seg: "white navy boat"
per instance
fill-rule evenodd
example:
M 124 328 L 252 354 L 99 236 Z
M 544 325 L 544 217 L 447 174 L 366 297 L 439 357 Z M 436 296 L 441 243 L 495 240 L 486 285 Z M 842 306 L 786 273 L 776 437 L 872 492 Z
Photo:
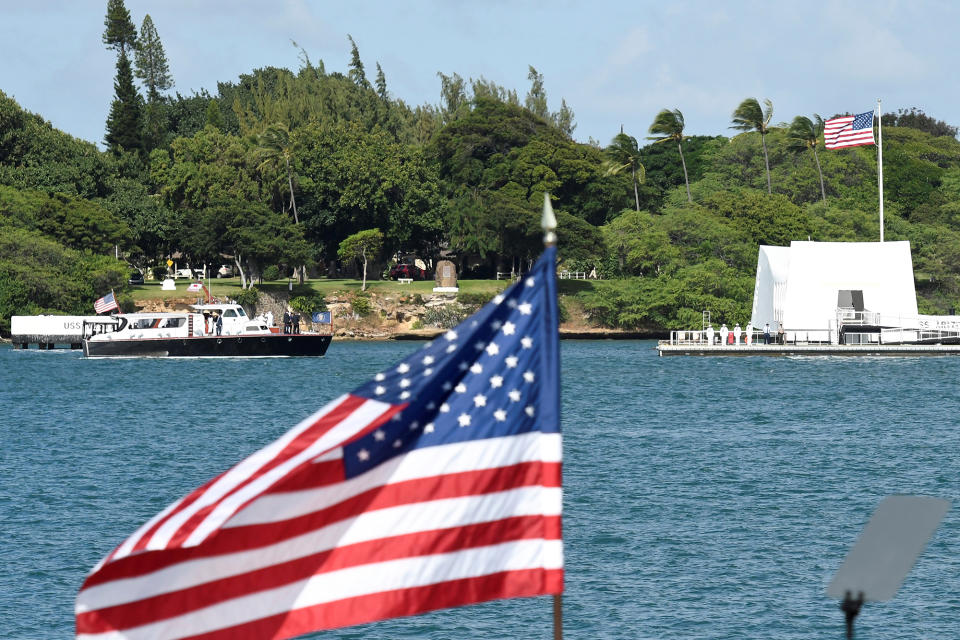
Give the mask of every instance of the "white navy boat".
M 332 333 L 284 333 L 261 318 L 250 318 L 238 303 L 205 303 L 191 306 L 192 311 L 118 314 L 112 317 L 112 322 L 84 326 L 83 353 L 89 357 L 216 357 L 220 356 L 239 357 L 323 356 L 332 340 Z

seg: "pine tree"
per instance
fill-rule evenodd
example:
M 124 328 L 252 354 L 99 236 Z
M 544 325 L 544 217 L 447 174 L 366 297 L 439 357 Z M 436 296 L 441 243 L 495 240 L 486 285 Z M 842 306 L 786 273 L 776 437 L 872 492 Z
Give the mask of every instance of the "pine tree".
M 525 107 L 534 114 L 548 120 L 550 116 L 547 105 L 547 96 L 544 88 L 543 77 L 534 67 L 529 66 L 528 78 L 531 82 L 531 87 L 525 99 Z
M 174 85 L 162 44 L 149 14 L 144 18 L 135 50 L 135 61 L 136 77 L 142 81 L 146 92 L 147 101 L 151 103 L 157 102 L 160 98 L 160 92 L 170 89 Z
M 348 72 L 348 77 L 358 86 L 364 88 L 369 88 L 370 84 L 365 74 L 364 66 L 360 58 L 357 45 L 351 36 L 348 33 L 348 38 L 351 44 L 351 57 L 350 68 Z
M 133 76 L 129 59 L 125 52 L 121 49 L 117 64 L 117 73 L 114 85 L 115 93 L 106 125 L 105 143 L 112 151 L 117 152 L 124 150 L 140 150 L 142 146 L 141 130 L 142 108 L 142 100 L 133 83 Z
M 221 131 L 224 131 L 224 121 L 221 110 L 219 106 L 219 102 L 215 99 L 211 98 L 208 103 L 206 111 L 206 125 L 211 126 Z
M 102 37 L 103 43 L 109 48 L 114 49 L 122 54 L 135 47 L 137 39 L 136 29 L 129 12 L 125 6 L 123 0 L 108 0 L 105 21 L 105 30 Z
M 376 89 L 378 96 L 384 101 L 388 101 L 388 96 L 385 75 L 378 61 L 376 64 L 377 71 L 376 80 Z

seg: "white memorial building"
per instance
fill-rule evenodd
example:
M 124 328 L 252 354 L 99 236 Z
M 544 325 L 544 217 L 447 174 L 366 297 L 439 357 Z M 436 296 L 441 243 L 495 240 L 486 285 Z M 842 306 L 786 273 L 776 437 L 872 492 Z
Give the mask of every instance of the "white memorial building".
M 909 242 L 828 242 L 792 241 L 789 247 L 760 246 L 757 266 L 752 315 L 752 325 L 760 330 L 768 323 L 773 333 L 782 327 L 788 341 L 812 341 L 838 343 L 840 326 L 849 331 L 849 325 L 859 325 L 876 331 L 884 327 L 916 327 L 919 320 Z

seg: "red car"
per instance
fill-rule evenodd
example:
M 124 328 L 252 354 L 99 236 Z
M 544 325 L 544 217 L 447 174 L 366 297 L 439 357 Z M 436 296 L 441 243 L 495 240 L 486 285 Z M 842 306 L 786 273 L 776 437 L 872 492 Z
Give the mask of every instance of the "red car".
M 391 268 L 389 275 L 391 279 L 408 278 L 415 280 L 422 280 L 424 277 L 424 271 L 415 265 L 409 264 L 398 264 Z

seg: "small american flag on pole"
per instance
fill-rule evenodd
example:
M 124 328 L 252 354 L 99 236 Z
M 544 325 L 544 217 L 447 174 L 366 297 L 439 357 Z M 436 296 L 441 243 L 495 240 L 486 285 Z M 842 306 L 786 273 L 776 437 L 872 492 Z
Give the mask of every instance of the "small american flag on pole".
M 834 149 L 875 144 L 873 129 L 873 123 L 875 112 L 871 111 L 849 116 L 845 116 L 828 120 L 824 124 L 824 141 L 826 149 Z
M 95 567 L 81 588 L 75 605 L 78 638 L 206 638 L 286 638 L 305 633 L 496 599 L 562 593 L 563 575 L 559 360 L 554 247 L 549 247 L 527 275 L 467 320 L 349 394 L 336 399 L 277 440 L 170 506 L 146 523 Z
M 113 310 L 120 310 L 112 290 L 110 293 L 96 300 L 94 304 L 95 313 L 100 314 Z

